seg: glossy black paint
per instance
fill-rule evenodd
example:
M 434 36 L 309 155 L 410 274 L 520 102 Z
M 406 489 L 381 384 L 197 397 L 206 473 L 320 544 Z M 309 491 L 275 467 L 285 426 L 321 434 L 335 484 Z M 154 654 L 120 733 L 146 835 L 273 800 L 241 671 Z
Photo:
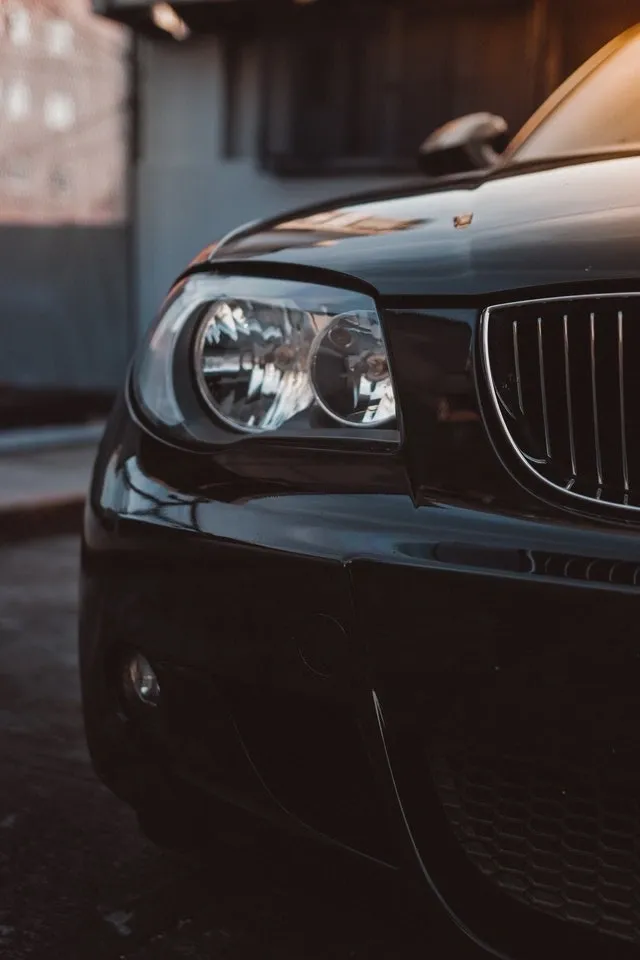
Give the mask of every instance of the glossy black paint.
M 501 297 L 504 292 L 626 280 L 637 282 L 640 272 L 640 210 L 637 187 L 640 177 L 640 157 L 629 156 L 531 168 L 506 167 L 483 178 L 475 177 L 426 189 L 419 187 L 390 196 L 344 198 L 330 207 L 315 207 L 237 232 L 215 249 L 210 262 L 241 260 L 248 257 L 265 266 L 287 264 L 330 271 L 366 282 L 383 298 L 428 297 Z M 354 236 L 330 221 L 320 224 L 318 214 L 352 215 L 362 234 Z M 469 226 L 456 226 L 456 217 L 473 215 Z
M 583 736 L 601 749 L 592 715 L 594 703 L 625 703 L 624 715 L 608 713 L 606 749 L 640 755 L 634 734 L 640 655 L 635 621 L 639 608 L 640 541 L 635 516 L 585 515 L 564 508 L 520 477 L 493 429 L 477 348 L 481 310 L 524 291 L 634 289 L 640 274 L 640 210 L 634 198 L 640 158 L 616 158 L 547 169 L 501 172 L 432 190 L 335 204 L 353 217 L 339 226 L 331 211 L 314 210 L 238 232 L 194 263 L 190 270 L 228 269 L 334 282 L 366 289 L 376 297 L 383 319 L 404 436 L 398 451 L 357 445 L 335 449 L 251 437 L 206 451 L 180 448 L 152 435 L 126 389 L 111 417 L 97 460 L 85 521 L 80 651 L 87 736 L 96 769 L 107 784 L 140 811 L 158 808 L 177 821 L 206 795 L 409 872 L 486 954 L 534 960 L 549 952 L 624 958 L 637 948 L 530 910 L 510 898 L 473 868 L 451 831 L 427 759 L 449 718 L 465 711 L 497 741 L 509 731 L 516 749 L 540 728 L 565 741 Z M 165 701 L 157 713 L 131 712 L 118 693 L 121 656 L 130 647 L 142 649 L 159 670 Z M 586 563 L 597 573 L 589 583 L 580 573 Z

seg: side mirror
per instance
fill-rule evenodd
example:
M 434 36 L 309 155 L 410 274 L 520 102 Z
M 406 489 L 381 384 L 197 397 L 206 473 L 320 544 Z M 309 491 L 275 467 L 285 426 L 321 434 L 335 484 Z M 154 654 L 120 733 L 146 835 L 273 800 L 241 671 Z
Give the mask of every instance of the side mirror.
M 421 169 L 430 176 L 437 177 L 491 167 L 497 162 L 499 155 L 506 147 L 508 126 L 504 118 L 488 113 L 481 112 L 466 115 L 451 121 L 435 131 L 424 141 L 419 151 L 418 162 Z

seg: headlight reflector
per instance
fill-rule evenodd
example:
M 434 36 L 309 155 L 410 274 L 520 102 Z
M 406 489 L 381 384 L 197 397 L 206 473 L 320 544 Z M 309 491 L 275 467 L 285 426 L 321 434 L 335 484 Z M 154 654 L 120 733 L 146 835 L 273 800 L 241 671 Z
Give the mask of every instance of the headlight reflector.
M 396 415 L 395 402 L 387 355 L 377 314 L 372 311 L 338 315 L 315 338 L 311 351 L 310 376 L 317 401 L 329 416 L 347 426 L 382 426 L 393 421 Z
M 262 278 L 195 274 L 174 289 L 136 363 L 134 383 L 140 406 L 157 423 L 197 438 L 218 423 L 239 432 L 263 434 L 277 430 L 298 435 L 322 430 L 330 432 L 377 427 L 397 438 L 395 398 L 380 321 L 373 300 L 362 293 L 320 285 Z

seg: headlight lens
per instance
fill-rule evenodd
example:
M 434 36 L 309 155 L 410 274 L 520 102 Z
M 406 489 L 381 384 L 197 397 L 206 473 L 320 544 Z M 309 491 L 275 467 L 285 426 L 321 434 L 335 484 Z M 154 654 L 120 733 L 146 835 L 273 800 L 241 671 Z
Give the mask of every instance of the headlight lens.
M 397 439 L 395 398 L 380 321 L 373 300 L 365 295 L 335 288 L 270 279 L 195 275 L 186 280 L 170 295 L 135 367 L 136 395 L 146 414 L 158 424 L 198 437 L 217 424 L 241 433 L 265 434 L 274 431 L 301 434 L 377 428 L 387 434 L 386 439 Z
M 318 329 L 311 314 L 305 311 L 267 301 L 224 298 L 210 304 L 201 323 L 194 354 L 196 376 L 203 397 L 220 419 L 235 428 L 255 432 L 276 429 L 309 407 L 313 401 L 313 392 L 308 372 L 308 357 Z

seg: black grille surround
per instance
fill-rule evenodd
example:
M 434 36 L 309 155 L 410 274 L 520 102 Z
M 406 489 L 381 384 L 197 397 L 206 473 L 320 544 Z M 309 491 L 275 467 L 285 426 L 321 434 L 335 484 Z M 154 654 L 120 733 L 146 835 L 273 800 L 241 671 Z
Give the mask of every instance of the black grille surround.
M 489 392 L 497 419 L 512 451 L 531 476 L 573 502 L 592 509 L 599 504 L 628 511 L 640 511 L 640 380 L 636 365 L 640 352 L 640 293 L 605 293 L 517 302 L 488 307 L 483 314 L 481 324 L 481 354 Z

